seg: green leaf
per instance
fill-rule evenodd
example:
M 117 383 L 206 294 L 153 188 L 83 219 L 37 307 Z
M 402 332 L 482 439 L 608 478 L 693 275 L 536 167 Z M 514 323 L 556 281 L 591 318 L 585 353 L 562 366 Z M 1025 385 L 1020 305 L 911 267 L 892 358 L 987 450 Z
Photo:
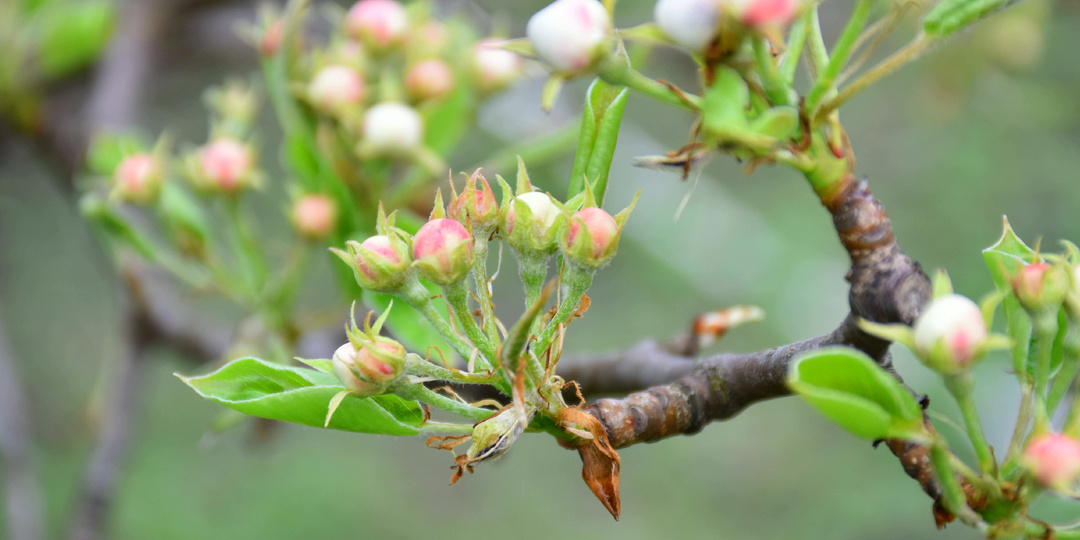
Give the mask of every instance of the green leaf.
M 580 133 L 569 184 L 568 199 L 584 191 L 586 176 L 589 182 L 597 184 L 594 188 L 597 201 L 602 201 L 628 94 L 626 87 L 611 85 L 597 78 L 589 87 L 583 113 Z
M 84 67 L 94 61 L 103 51 L 109 40 L 115 18 L 115 10 L 112 2 L 105 0 L 90 0 L 78 2 L 54 2 L 38 14 L 40 25 L 40 51 L 38 59 L 42 73 L 51 78 L 59 78 Z
M 111 177 L 119 163 L 126 157 L 133 154 L 148 151 L 150 146 L 145 138 L 137 134 L 128 132 L 118 133 L 106 133 L 95 134 L 87 150 L 86 163 L 87 168 L 92 174 Z
M 923 28 L 927 35 L 942 37 L 948 36 L 1006 6 L 1016 0 L 943 0 L 927 13 L 923 19 Z
M 317 427 L 323 427 L 331 399 L 344 389 L 334 376 L 314 370 L 284 366 L 253 358 L 245 358 L 230 362 L 220 369 L 207 375 L 194 377 L 177 376 L 201 396 L 230 408 L 249 415 Z M 348 395 L 341 403 L 330 423 L 329 428 L 355 432 L 407 436 L 419 433 L 424 420 L 423 411 L 416 402 L 407 401 L 393 395 L 383 395 L 365 398 Z
M 794 361 L 790 368 L 786 385 L 824 415 L 857 436 L 872 440 L 884 438 L 920 438 L 923 434 L 921 408 L 912 395 L 893 377 L 862 352 L 850 348 L 837 347 L 817 350 L 803 355 Z
M 167 181 L 163 183 L 158 209 L 164 220 L 178 237 L 185 234 L 194 237 L 203 245 L 207 245 L 212 237 L 212 229 L 209 221 L 198 201 L 185 189 L 176 182 Z
M 332 360 L 322 359 L 306 359 L 297 357 L 294 359 L 322 373 L 333 374 L 333 364 Z
M 1032 320 L 1011 292 L 1012 288 L 1011 283 L 1013 276 L 1017 275 L 1024 266 L 1038 261 L 1038 254 L 1020 240 L 1011 227 L 1007 218 L 1003 218 L 1003 234 L 995 244 L 983 250 L 984 258 L 998 291 L 1006 295 L 1002 301 L 1002 308 L 1006 319 L 1007 333 L 1013 344 L 1011 352 L 1014 360 L 1014 369 L 1019 373 L 1034 374 L 1035 362 L 1029 356 L 1032 331 Z

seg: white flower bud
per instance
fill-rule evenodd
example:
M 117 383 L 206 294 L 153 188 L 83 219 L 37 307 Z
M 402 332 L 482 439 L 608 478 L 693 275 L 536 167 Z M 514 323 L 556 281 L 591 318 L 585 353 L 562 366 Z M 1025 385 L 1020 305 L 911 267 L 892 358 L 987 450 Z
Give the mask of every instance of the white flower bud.
M 363 132 L 364 142 L 369 149 L 375 152 L 384 154 L 403 153 L 415 148 L 421 143 L 423 132 L 423 121 L 417 111 L 410 107 L 401 103 L 385 102 L 371 107 L 366 114 L 363 123 Z
M 598 0 L 557 0 L 532 16 L 527 24 L 526 33 L 539 58 L 547 63 L 557 72 L 571 74 L 583 73 L 606 54 L 613 31 L 611 18 L 604 6 Z

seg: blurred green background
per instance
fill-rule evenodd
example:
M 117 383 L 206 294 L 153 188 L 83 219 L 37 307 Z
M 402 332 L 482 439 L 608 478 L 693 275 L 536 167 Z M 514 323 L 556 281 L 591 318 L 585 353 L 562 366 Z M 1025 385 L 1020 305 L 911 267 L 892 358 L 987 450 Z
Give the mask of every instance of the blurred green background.
M 889 453 L 849 436 L 795 399 L 768 401 L 699 434 L 622 450 L 622 520 L 615 523 L 581 482 L 579 458 L 542 435 L 524 437 L 505 458 L 448 487 L 450 454 L 425 448 L 422 439 L 397 439 L 286 426 L 267 444 L 254 444 L 246 427 L 209 439 L 204 433 L 223 409 L 199 398 L 170 374 L 199 369 L 169 350 L 154 350 L 138 414 L 134 445 L 111 518 L 109 538 L 413 538 L 540 537 L 893 539 L 978 537 L 958 524 L 936 533 L 928 499 Z M 1056 250 L 1058 239 L 1080 240 L 1080 31 L 1080 10 L 1071 2 L 1042 5 L 1050 11 L 1034 54 L 1022 54 L 1032 41 L 990 21 L 855 99 L 841 114 L 858 158 L 858 169 L 888 209 L 902 247 L 928 269 L 947 267 L 958 292 L 977 298 L 992 287 L 978 251 L 996 241 L 1005 213 L 1023 239 Z M 796 172 L 764 166 L 749 176 L 724 155 L 711 159 L 678 222 L 673 215 L 690 186 L 675 175 L 629 167 L 633 156 L 662 153 L 685 144 L 690 118 L 680 111 L 632 95 L 610 183 L 606 206 L 620 210 L 639 188 L 643 192 L 614 263 L 598 275 L 588 316 L 573 325 L 567 347 L 579 353 L 628 347 L 642 338 L 674 336 L 699 312 L 747 302 L 764 307 L 769 318 L 726 337 L 713 351 L 755 351 L 829 331 L 846 315 L 846 260 L 826 213 Z M 103 367 L 120 349 L 116 277 L 70 199 L 57 189 L 55 164 L 29 142 L 7 139 L 0 152 L 0 308 L 29 400 L 37 451 L 33 463 L 44 484 L 49 535 L 63 536 L 94 437 L 87 411 Z M 154 78 L 139 122 L 152 134 L 166 128 L 182 140 L 200 141 L 206 129 L 199 91 L 230 73 L 251 73 L 255 55 L 221 29 L 230 53 L 177 55 Z M 575 121 L 586 80 L 570 85 L 551 116 L 538 111 L 540 79 L 532 78 L 491 103 L 451 164 L 468 171 L 496 144 L 504 144 Z M 1005 446 L 1019 398 L 1004 356 L 982 363 L 977 396 L 992 445 Z M 520 37 L 528 16 L 545 3 L 486 0 L 472 4 L 452 3 L 447 9 L 494 13 Z M 895 362 L 910 385 L 931 395 L 934 410 L 955 412 L 939 382 L 898 347 Z M 656 51 L 647 73 L 681 83 L 693 81 L 692 64 L 674 51 Z M 571 155 L 530 170 L 535 184 L 559 194 L 564 188 Z M 514 316 L 521 294 L 515 273 L 506 268 L 495 292 L 504 320 Z M 652 2 L 620 2 L 621 26 L 650 19 Z M 827 36 L 835 34 L 845 2 L 825 4 Z M 266 167 L 277 167 L 272 119 L 265 118 Z M 329 287 L 329 255 L 318 268 L 312 296 Z M 268 243 L 285 230 L 281 220 L 266 227 Z M 1048 508 L 1055 519 L 1075 518 L 1068 509 Z M 241 3 L 238 14 L 249 18 L 253 7 Z

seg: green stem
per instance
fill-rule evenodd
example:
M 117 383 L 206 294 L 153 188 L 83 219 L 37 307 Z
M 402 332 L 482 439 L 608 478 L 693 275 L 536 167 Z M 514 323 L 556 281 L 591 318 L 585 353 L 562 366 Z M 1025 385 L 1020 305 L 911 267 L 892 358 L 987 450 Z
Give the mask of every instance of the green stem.
M 479 231 L 480 235 L 476 237 L 474 247 L 475 258 L 474 263 L 474 274 L 481 312 L 483 329 L 491 343 L 496 344 L 500 342 L 492 304 L 492 298 L 489 288 L 488 277 L 486 265 L 490 231 Z
M 753 41 L 753 45 L 758 68 L 766 94 L 773 105 L 782 106 L 790 105 L 790 88 L 779 75 L 776 61 L 771 52 L 769 44 L 765 38 L 758 38 Z
M 783 82 L 789 87 L 793 86 L 795 75 L 806 40 L 807 30 L 807 17 L 802 17 L 793 23 L 788 35 L 788 41 L 787 48 L 780 62 L 779 69 L 779 74 Z
M 495 345 L 481 330 L 477 324 L 468 305 L 468 290 L 467 281 L 463 279 L 457 283 L 443 287 L 443 291 L 452 313 L 468 339 L 480 350 L 480 356 L 488 369 L 495 364 Z
M 1063 343 L 1063 355 L 1061 372 L 1057 375 L 1051 388 L 1047 402 L 1047 409 L 1053 414 L 1057 409 L 1061 401 L 1080 373 L 1080 328 L 1073 326 L 1068 331 Z
M 484 372 L 473 373 L 442 366 L 430 361 L 425 360 L 418 355 L 410 353 L 407 357 L 407 373 L 419 376 L 424 375 L 451 382 L 466 384 L 494 384 L 502 380 L 495 374 Z
M 905 65 L 917 59 L 933 45 L 937 43 L 937 39 L 920 34 L 908 44 L 860 76 L 851 83 L 839 91 L 837 95 L 821 105 L 813 120 L 814 124 L 826 117 L 861 91 L 885 77 L 893 73 Z
M 1046 406 L 1046 398 L 1050 390 L 1049 385 L 1050 372 L 1052 360 L 1053 346 L 1057 333 L 1057 318 L 1056 311 L 1052 313 L 1034 313 L 1033 317 L 1037 351 L 1037 360 L 1035 378 L 1035 394 L 1042 407 Z
M 829 62 L 829 57 L 822 33 L 820 23 L 818 9 L 818 5 L 816 3 L 804 16 L 808 30 L 808 40 L 809 46 L 808 65 L 811 77 L 817 79 L 820 73 Z
M 1015 427 L 1001 470 L 1002 479 L 1012 481 L 1017 470 L 1018 459 L 1020 455 L 1024 438 L 1031 420 L 1034 397 L 1034 390 L 1030 382 L 1021 383 L 1021 402 Z
M 836 81 L 851 55 L 853 48 L 868 20 L 874 3 L 872 0 L 859 0 L 855 6 L 850 19 L 842 32 L 835 45 L 828 63 L 820 73 L 809 93 L 805 103 L 805 109 L 812 118 L 813 112 L 824 97 L 832 91 Z
M 1063 427 L 1063 433 L 1075 438 L 1080 437 L 1080 392 L 1076 392 L 1067 417 Z
M 456 333 L 450 325 L 435 308 L 430 299 L 428 291 L 413 274 L 408 277 L 403 288 L 394 294 L 403 299 L 412 307 L 422 314 L 443 338 L 455 351 L 460 356 L 467 361 L 471 356 L 474 349 L 463 337 Z M 488 364 L 484 369 L 491 369 Z
M 555 338 L 559 329 L 575 312 L 583 296 L 588 289 L 592 282 L 592 271 L 580 269 L 572 263 L 566 265 L 565 283 L 569 286 L 569 291 L 553 317 L 544 328 L 538 337 L 533 351 L 538 357 L 543 355 Z
M 424 432 L 436 433 L 464 434 L 471 433 L 473 429 L 473 424 L 463 424 L 439 422 L 428 420 L 421 425 L 421 427 Z
M 967 499 L 952 467 L 950 456 L 951 454 L 944 442 L 939 440 L 934 442 L 930 448 L 930 456 L 939 482 L 941 486 L 945 505 L 947 509 L 958 517 L 964 523 L 980 529 L 985 529 L 985 525 L 980 518 L 967 504 Z
M 391 391 L 398 396 L 408 400 L 418 401 L 455 414 L 478 421 L 483 420 L 492 415 L 495 411 L 471 406 L 435 392 L 421 384 L 403 383 L 393 387 Z
M 233 252 L 240 270 L 245 276 L 248 281 L 251 297 L 257 297 L 265 284 L 268 271 L 268 266 L 262 255 L 262 251 L 250 229 L 249 222 L 246 218 L 241 207 L 239 198 L 231 198 L 225 202 L 230 237 L 234 245 Z
M 701 110 L 701 101 L 699 96 L 685 92 L 680 96 L 667 86 L 642 74 L 636 70 L 629 68 L 628 69 L 608 70 L 599 73 L 600 78 L 610 84 L 621 85 L 663 102 L 687 109 L 697 111 Z
M 947 376 L 945 380 L 946 385 L 959 405 L 969 437 L 975 450 L 981 471 L 985 474 L 992 477 L 996 475 L 996 463 L 991 449 L 984 435 L 974 400 L 973 392 L 974 386 L 974 379 L 968 371 L 960 374 Z

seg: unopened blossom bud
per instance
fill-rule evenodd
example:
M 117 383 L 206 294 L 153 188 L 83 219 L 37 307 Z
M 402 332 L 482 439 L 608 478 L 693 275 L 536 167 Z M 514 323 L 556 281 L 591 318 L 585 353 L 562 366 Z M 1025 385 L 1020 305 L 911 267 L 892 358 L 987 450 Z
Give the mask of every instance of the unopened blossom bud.
M 488 182 L 482 175 L 477 174 L 471 177 L 465 189 L 450 205 L 448 212 L 448 216 L 462 223 L 470 223 L 474 231 L 481 230 L 489 231 L 499 223 L 499 208 L 492 190 Z M 481 185 L 477 188 L 476 181 L 478 177 L 481 181 Z
M 311 194 L 297 199 L 292 208 L 292 221 L 298 233 L 309 239 L 319 239 L 327 236 L 335 229 L 337 218 L 337 207 L 333 199 L 326 195 L 320 194 Z
M 523 70 L 521 58 L 517 54 L 499 47 L 497 40 L 485 40 L 476 44 L 473 49 L 473 60 L 474 82 L 481 92 L 490 93 L 503 90 L 519 78 Z
M 321 69 L 310 82 L 307 89 L 307 95 L 312 104 L 320 111 L 327 114 L 333 114 L 340 113 L 352 107 L 359 105 L 363 99 L 365 91 L 365 84 L 362 76 L 358 71 L 350 67 L 342 65 L 331 65 Z
M 680 45 L 694 52 L 702 52 L 715 39 L 720 26 L 721 14 L 721 6 L 718 0 L 659 0 L 656 4 L 654 10 L 654 18 L 657 24 L 667 36 Z
M 359 284 L 365 289 L 381 292 L 388 292 L 396 290 L 404 283 L 411 260 L 407 242 L 391 232 L 391 236 L 379 235 L 370 237 L 362 243 L 351 241 L 346 244 L 347 252 L 335 249 L 331 250 L 351 267 Z
M 467 275 L 472 266 L 474 258 L 473 238 L 462 224 L 452 219 L 433 219 L 420 228 L 413 240 L 414 256 L 420 276 L 442 285 L 450 285 L 458 282 Z
M 363 144 L 374 153 L 388 155 L 407 153 L 420 145 L 423 134 L 423 120 L 416 110 L 404 104 L 391 102 L 384 102 L 370 108 L 365 115 L 363 123 Z
M 517 196 L 507 204 L 505 210 L 504 229 L 507 240 L 518 252 L 537 253 L 547 255 L 553 253 L 557 246 L 557 236 L 559 219 L 565 220 L 562 212 L 552 201 L 549 195 L 541 192 L 528 192 Z
M 421 57 L 432 55 L 438 55 L 444 52 L 449 42 L 449 34 L 444 24 L 438 21 L 433 20 L 426 23 L 414 32 L 410 38 L 410 52 L 416 54 Z
M 520 411 L 515 407 L 509 407 L 479 423 L 473 428 L 471 445 L 467 452 L 467 465 L 471 466 L 482 462 L 495 460 L 506 452 L 523 432 L 525 427 L 531 419 L 531 414 L 525 413 L 529 416 L 523 419 Z
M 441 60 L 435 59 L 427 59 L 414 64 L 407 72 L 405 76 L 405 88 L 410 97 L 417 101 L 422 101 L 444 97 L 452 91 L 454 82 L 453 74 L 449 66 Z
M 378 49 L 385 49 L 400 42 L 406 34 L 408 27 L 408 16 L 406 10 L 399 2 L 392 0 L 362 0 L 352 6 L 348 12 L 345 23 L 347 31 L 352 37 L 360 40 Z
M 598 0 L 557 0 L 532 16 L 527 24 L 526 33 L 538 57 L 552 67 L 555 72 L 572 75 L 587 71 L 609 52 L 613 30 L 612 20 L 605 7 Z
M 334 372 L 348 391 L 361 397 L 366 397 L 382 393 L 404 373 L 406 351 L 401 344 L 388 338 L 375 336 L 373 340 L 361 340 L 356 343 L 350 342 L 341 346 L 335 352 L 332 359 Z
M 249 149 L 241 143 L 233 139 L 222 138 L 211 142 L 200 148 L 198 152 L 198 165 L 201 176 L 203 187 L 226 193 L 233 193 L 245 187 L 250 181 L 253 170 L 253 158 Z
M 1038 436 L 1031 441 L 1024 452 L 1024 463 L 1027 469 L 1040 485 L 1047 488 L 1065 492 L 1071 491 L 1080 476 L 1080 442 L 1066 435 L 1050 433 Z
M 609 262 L 616 252 L 620 231 L 619 225 L 613 217 L 604 210 L 594 207 L 588 207 L 577 212 L 569 219 L 569 225 L 563 238 L 561 246 L 566 257 L 572 261 L 590 268 L 598 268 Z
M 280 46 L 284 36 L 284 20 L 278 19 L 268 24 L 263 31 L 258 41 L 259 51 L 263 56 L 272 56 L 276 54 Z
M 1013 279 L 1012 284 L 1013 291 L 1023 307 L 1030 311 L 1056 310 L 1062 303 L 1070 287 L 1070 277 L 1065 267 L 1061 265 L 1053 265 L 1043 262 L 1026 265 Z
M 951 374 L 958 373 L 966 369 L 985 352 L 985 344 L 988 336 L 986 326 L 980 308 L 971 300 L 960 295 L 951 294 L 935 298 L 917 320 L 914 327 L 915 351 L 927 366 L 942 373 Z
M 147 153 L 141 153 L 128 156 L 119 163 L 114 172 L 113 184 L 113 191 L 122 201 L 145 204 L 155 201 L 160 191 L 163 179 L 162 167 L 154 155 Z
M 758 28 L 785 25 L 795 18 L 801 7 L 801 0 L 729 0 L 730 4 L 741 5 L 739 11 L 739 20 L 745 25 L 752 28 Z

